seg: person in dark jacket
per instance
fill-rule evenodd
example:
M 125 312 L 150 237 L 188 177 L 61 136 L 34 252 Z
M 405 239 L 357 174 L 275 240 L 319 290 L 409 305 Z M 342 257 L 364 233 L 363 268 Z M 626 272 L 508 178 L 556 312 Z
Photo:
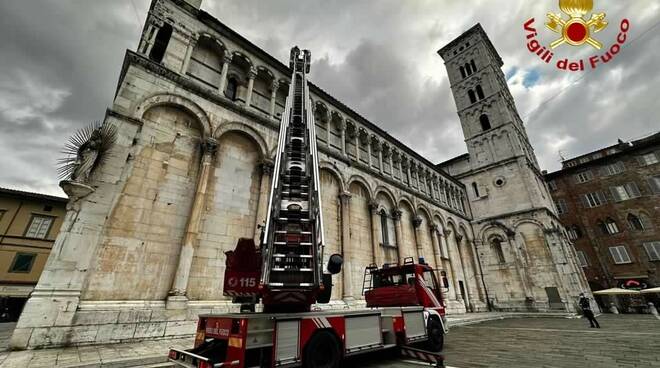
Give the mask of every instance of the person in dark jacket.
M 595 318 L 593 311 L 591 309 L 589 298 L 585 297 L 583 293 L 580 293 L 579 297 L 579 305 L 583 312 L 583 315 L 589 320 L 591 329 L 592 328 L 600 328 L 600 326 L 598 322 Z

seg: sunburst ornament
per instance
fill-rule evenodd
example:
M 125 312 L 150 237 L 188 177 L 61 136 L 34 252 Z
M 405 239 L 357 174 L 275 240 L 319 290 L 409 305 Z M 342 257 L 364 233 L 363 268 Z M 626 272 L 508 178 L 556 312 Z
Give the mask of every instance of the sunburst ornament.
M 117 134 L 117 130 L 115 126 L 108 124 L 103 124 L 97 121 L 76 131 L 69 139 L 62 152 L 67 156 L 57 161 L 59 179 L 82 183 L 87 183 L 93 170 L 103 163 L 108 158 L 108 153 L 116 141 Z
M 570 17 L 568 20 L 563 19 L 561 15 L 557 13 L 548 13 L 547 18 L 546 27 L 556 33 L 560 33 L 562 37 L 552 42 L 549 46 L 553 49 L 564 43 L 575 46 L 580 46 L 586 43 L 597 49 L 602 49 L 602 43 L 591 37 L 591 33 L 597 33 L 607 27 L 608 23 L 605 19 L 605 13 L 594 13 L 588 21 L 583 17 L 593 9 L 593 0 L 559 0 L 559 6 L 561 11 Z

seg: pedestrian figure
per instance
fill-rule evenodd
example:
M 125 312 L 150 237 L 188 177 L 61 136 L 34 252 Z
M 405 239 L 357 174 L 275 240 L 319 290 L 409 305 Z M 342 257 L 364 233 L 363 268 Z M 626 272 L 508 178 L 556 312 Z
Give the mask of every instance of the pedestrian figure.
M 589 298 L 585 297 L 583 293 L 580 293 L 579 296 L 580 297 L 579 301 L 579 305 L 583 312 L 583 315 L 589 320 L 591 329 L 592 328 L 600 328 L 600 326 L 598 322 L 595 318 L 593 311 L 591 309 Z

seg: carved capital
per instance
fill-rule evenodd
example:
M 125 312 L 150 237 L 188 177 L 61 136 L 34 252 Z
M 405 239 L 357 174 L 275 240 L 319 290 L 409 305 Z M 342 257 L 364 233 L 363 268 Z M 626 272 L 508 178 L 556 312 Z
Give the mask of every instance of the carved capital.
M 372 213 L 376 211 L 379 207 L 379 205 L 376 201 L 372 200 L 370 200 L 368 204 L 368 207 Z
M 462 241 L 463 237 L 461 234 L 456 234 L 456 236 L 455 237 L 457 242 L 460 243 Z
M 233 59 L 233 55 L 226 52 L 225 52 L 223 57 L 222 59 L 224 63 L 229 64 L 231 63 Z
M 422 216 L 417 215 L 412 219 L 412 223 L 414 228 L 420 228 L 418 227 L 422 224 L 423 220 L 421 217 Z
M 392 218 L 397 221 L 401 219 L 402 213 L 402 212 L 400 209 L 396 208 L 392 210 L 391 213 Z
M 258 72 L 256 68 L 250 68 L 247 74 L 248 79 L 252 79 L 252 80 L 256 78 Z
M 442 236 L 443 234 L 446 237 L 450 235 L 452 231 L 449 229 L 444 229 Z
M 435 233 L 435 232 L 439 232 L 439 227 L 438 225 L 434 223 L 435 224 L 431 224 L 430 227 L 431 231 Z
M 214 138 L 210 137 L 205 139 L 202 143 L 202 150 L 205 156 L 214 156 L 217 151 L 218 145 L 218 141 Z
M 279 87 L 279 82 L 277 80 L 273 80 L 271 84 L 271 88 L 272 94 L 276 94 L 277 91 Z
M 263 174 L 266 175 L 272 175 L 274 167 L 274 164 L 272 160 L 263 160 L 261 163 L 261 169 Z
M 339 194 L 340 200 L 343 204 L 346 204 L 350 202 L 352 195 L 350 192 L 346 191 L 343 192 Z

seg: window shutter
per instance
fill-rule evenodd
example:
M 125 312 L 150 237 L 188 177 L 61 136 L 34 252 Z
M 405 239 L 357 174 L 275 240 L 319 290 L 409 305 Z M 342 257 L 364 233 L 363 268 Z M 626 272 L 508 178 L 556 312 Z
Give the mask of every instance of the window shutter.
M 620 246 L 616 248 L 619 248 L 620 256 L 622 260 L 622 261 L 626 263 L 631 262 L 631 260 L 628 254 L 627 250 L 624 246 Z
M 626 190 L 629 194 L 630 197 L 637 197 L 641 196 L 640 190 L 636 184 L 637 183 L 632 182 L 625 185 L 626 189 Z
M 648 182 L 652 192 L 655 193 L 660 193 L 660 177 L 652 177 L 648 179 Z
M 616 187 L 610 187 L 610 193 L 613 198 L 614 201 L 617 202 L 621 201 L 622 199 L 616 189 Z
M 609 250 L 612 257 L 615 263 L 621 263 L 621 258 L 618 251 L 617 247 L 610 247 Z

